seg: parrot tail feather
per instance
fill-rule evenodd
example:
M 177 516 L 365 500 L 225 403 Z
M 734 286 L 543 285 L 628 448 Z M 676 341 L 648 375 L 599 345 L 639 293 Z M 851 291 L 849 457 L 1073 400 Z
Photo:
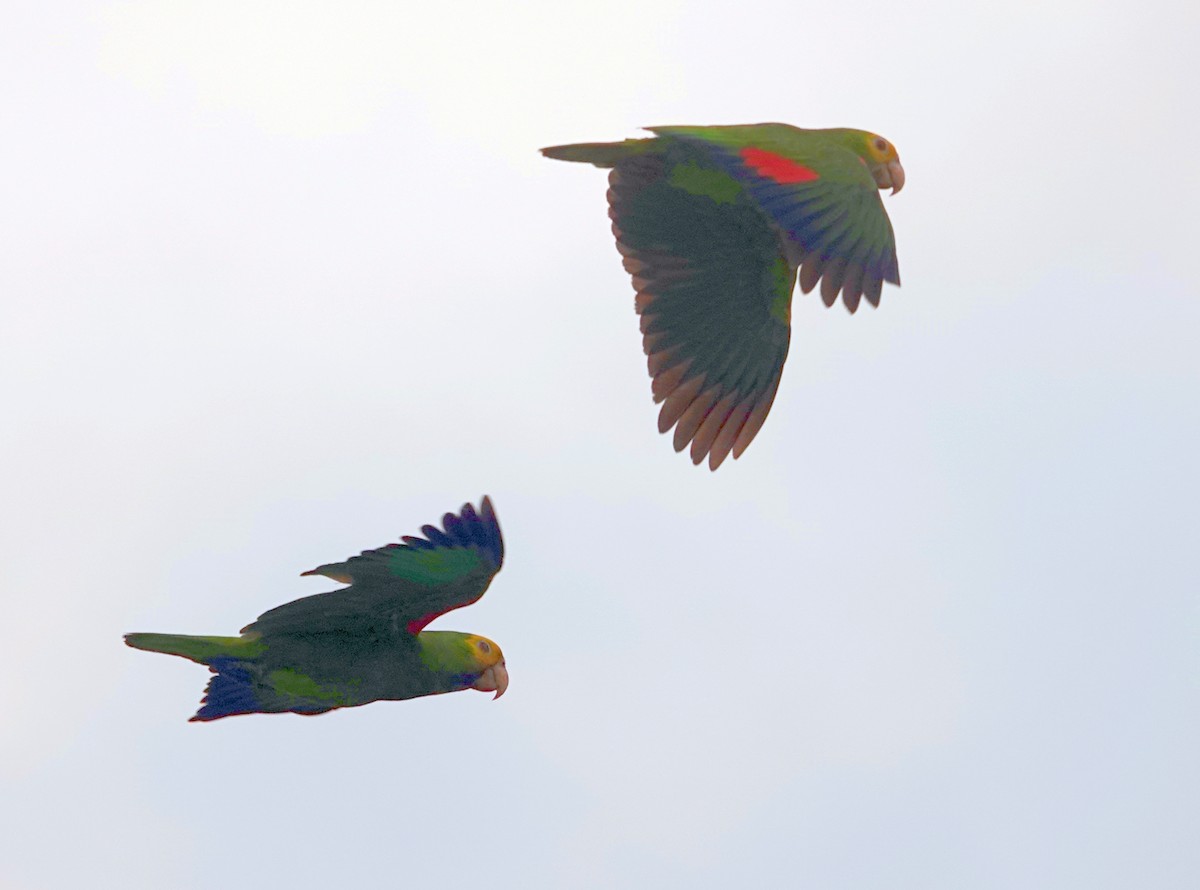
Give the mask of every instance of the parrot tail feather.
M 541 153 L 548 158 L 576 162 L 590 163 L 598 167 L 607 168 L 614 167 L 621 161 L 633 156 L 646 152 L 657 139 L 630 139 L 622 142 L 610 143 L 584 143 L 549 147 L 541 149 Z
M 183 657 L 201 664 L 212 664 L 214 659 L 221 657 L 236 656 L 244 658 L 252 658 L 260 654 L 264 647 L 257 634 L 248 634 L 242 637 L 202 636 L 148 633 L 131 633 L 124 636 L 125 643 L 133 648 Z

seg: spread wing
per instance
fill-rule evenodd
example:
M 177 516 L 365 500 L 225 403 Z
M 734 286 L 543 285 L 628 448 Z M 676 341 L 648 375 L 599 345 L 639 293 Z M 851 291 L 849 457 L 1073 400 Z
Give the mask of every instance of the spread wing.
M 780 237 L 739 184 L 688 147 L 677 143 L 665 153 L 638 154 L 620 161 L 610 173 L 608 197 L 616 242 L 633 279 L 655 402 L 664 403 L 659 416 L 660 433 L 675 426 L 674 447 L 678 452 L 691 442 L 691 459 L 698 464 L 707 456 L 714 471 L 731 452 L 736 459 L 750 444 L 767 416 L 777 390 L 790 339 L 790 300 L 797 270 L 787 260 Z
M 775 145 L 719 145 L 688 132 L 691 128 L 652 128 L 654 132 L 683 141 L 705 155 L 745 187 L 757 205 L 781 228 L 790 243 L 789 259 L 800 266 L 799 279 L 802 291 L 808 294 L 820 281 L 822 301 L 832 306 L 840 291 L 847 308 L 854 313 L 863 295 L 873 305 L 878 306 L 884 281 L 900 284 L 894 233 L 875 181 L 863 160 L 847 148 L 818 141 L 801 142 L 790 147 L 784 156 Z
M 395 636 L 417 633 L 436 617 L 479 600 L 502 565 L 505 547 L 490 498 L 484 497 L 478 513 L 468 502 L 457 516 L 448 512 L 443 518 L 443 530 L 427 524 L 421 530 L 424 537 L 404 536 L 402 542 L 367 551 L 344 562 L 321 565 L 303 575 L 323 575 L 351 586 L 337 591 L 305 597 L 269 610 L 242 631 L 265 635 L 338 632 L 356 636 Z

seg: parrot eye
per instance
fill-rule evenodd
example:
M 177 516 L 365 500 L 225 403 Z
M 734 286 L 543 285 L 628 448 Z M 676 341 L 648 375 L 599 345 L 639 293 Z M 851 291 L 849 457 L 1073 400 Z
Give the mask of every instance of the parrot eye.
M 478 646 L 481 653 L 486 655 L 491 653 L 491 648 L 489 644 L 485 641 L 479 641 Z
M 887 148 L 887 142 L 883 138 L 877 137 L 874 144 L 877 151 L 884 152 Z

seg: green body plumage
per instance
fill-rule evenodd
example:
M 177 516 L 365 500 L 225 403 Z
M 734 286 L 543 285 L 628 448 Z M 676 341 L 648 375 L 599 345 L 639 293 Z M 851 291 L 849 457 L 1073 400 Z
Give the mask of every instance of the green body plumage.
M 215 637 L 138 633 L 126 635 L 126 643 L 134 648 L 180 656 L 219 670 L 231 660 L 252 678 L 258 713 L 284 712 L 319 713 L 339 707 L 357 706 L 380 700 L 398 700 L 468 689 L 486 667 L 476 647 L 481 638 L 471 634 L 448 631 L 424 631 L 414 637 L 409 635 L 390 640 L 357 640 L 341 634 L 285 634 L 266 642 L 252 634 L 246 637 Z
M 903 171 L 894 148 L 879 136 L 852 129 L 803 130 L 780 123 L 739 126 L 650 128 L 655 138 L 558 146 L 541 150 L 547 157 L 611 168 L 608 197 L 618 248 L 633 279 L 655 401 L 664 403 L 659 418 L 660 432 L 675 427 L 675 450 L 691 445 L 691 459 L 716 469 L 731 452 L 736 459 L 756 436 L 774 400 L 790 340 L 790 304 L 797 277 L 805 293 L 818 285 L 828 306 L 840 296 L 853 313 L 863 297 L 877 306 L 884 281 L 899 284 L 894 237 L 877 189 L 903 186 Z

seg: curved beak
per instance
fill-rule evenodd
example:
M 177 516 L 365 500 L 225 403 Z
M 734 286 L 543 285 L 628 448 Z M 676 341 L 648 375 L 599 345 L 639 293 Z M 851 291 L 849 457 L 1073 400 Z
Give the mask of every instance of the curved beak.
M 905 181 L 905 172 L 899 160 L 897 159 L 888 162 L 887 169 L 890 175 L 892 191 L 893 195 L 897 193 L 903 188 Z
M 879 166 L 874 169 L 873 176 L 879 189 L 891 188 L 893 195 L 902 189 L 905 182 L 905 176 L 903 168 L 898 159 L 893 159 L 884 166 Z
M 477 690 L 487 692 L 495 691 L 494 699 L 498 699 L 507 689 L 509 682 L 508 674 L 504 662 L 499 662 L 484 671 L 472 687 Z

